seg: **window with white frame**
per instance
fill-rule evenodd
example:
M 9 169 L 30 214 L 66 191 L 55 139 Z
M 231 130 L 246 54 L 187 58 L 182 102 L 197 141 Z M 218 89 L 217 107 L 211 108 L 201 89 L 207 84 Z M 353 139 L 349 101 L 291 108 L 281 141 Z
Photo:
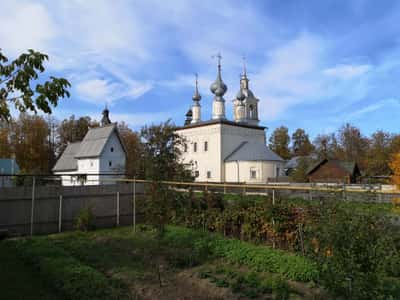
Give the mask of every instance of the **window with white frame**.
M 193 151 L 196 152 L 197 152 L 197 142 L 194 142 L 193 147 Z
M 207 177 L 208 179 L 211 178 L 211 171 L 207 171 Z
M 256 179 L 257 177 L 257 171 L 254 169 L 250 169 L 250 178 L 252 179 Z
M 206 140 L 204 143 L 204 151 L 208 151 L 208 143 Z

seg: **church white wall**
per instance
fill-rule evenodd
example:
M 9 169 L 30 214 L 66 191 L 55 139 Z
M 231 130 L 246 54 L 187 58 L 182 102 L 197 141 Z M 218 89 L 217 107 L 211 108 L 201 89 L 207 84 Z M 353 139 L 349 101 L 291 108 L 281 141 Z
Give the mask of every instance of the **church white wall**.
M 222 161 L 235 150 L 242 142 L 261 143 L 265 145 L 265 135 L 264 130 L 249 128 L 235 126 L 224 124 L 222 124 Z M 227 175 L 225 175 L 227 169 L 223 168 L 222 180 L 228 181 Z
M 187 152 L 182 151 L 182 158 L 184 163 L 188 164 L 192 162 L 194 165 L 194 171 L 198 171 L 199 175 L 196 179 L 196 181 L 203 181 L 218 182 L 222 181 L 221 141 L 221 124 L 216 124 L 212 125 L 185 129 L 176 131 L 176 133 L 186 139 L 187 148 Z M 204 151 L 204 144 L 206 141 L 208 145 L 208 150 Z M 194 144 L 197 143 L 197 151 L 194 153 Z M 210 172 L 211 177 L 207 179 L 207 172 Z
M 99 173 L 104 174 L 117 174 L 125 172 L 126 156 L 121 144 L 116 134 L 113 133 L 107 142 L 99 159 Z M 104 176 L 100 176 L 99 180 L 101 184 L 110 184 L 115 183 L 109 180 L 121 177 L 119 176 L 106 176 L 102 175 Z
M 271 161 L 231 161 L 225 163 L 225 173 L 227 182 L 237 182 L 253 184 L 258 184 L 267 183 L 269 178 L 273 178 L 278 176 L 277 170 L 280 177 L 283 173 L 283 168 L 284 164 L 280 162 Z M 252 179 L 252 171 L 255 171 L 256 177 Z

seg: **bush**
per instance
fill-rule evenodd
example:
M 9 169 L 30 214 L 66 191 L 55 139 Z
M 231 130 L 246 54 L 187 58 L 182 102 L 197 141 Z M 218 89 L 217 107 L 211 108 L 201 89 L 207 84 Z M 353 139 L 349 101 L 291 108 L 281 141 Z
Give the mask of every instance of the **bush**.
M 390 296 L 385 294 L 383 281 L 391 272 L 395 273 L 399 265 L 398 261 L 398 252 L 394 243 L 393 237 L 396 231 L 388 220 L 384 217 L 359 214 L 341 209 L 337 207 L 326 207 L 327 210 L 319 222 L 314 224 L 312 228 L 308 229 L 308 234 L 314 237 L 314 242 L 309 252 L 319 263 L 322 284 L 337 296 L 345 296 L 350 299 L 378 299 Z
M 95 229 L 95 225 L 94 220 L 95 222 L 95 217 L 93 213 L 93 210 L 91 206 L 83 208 L 79 211 L 74 223 L 74 227 L 76 230 L 83 231 L 87 231 Z

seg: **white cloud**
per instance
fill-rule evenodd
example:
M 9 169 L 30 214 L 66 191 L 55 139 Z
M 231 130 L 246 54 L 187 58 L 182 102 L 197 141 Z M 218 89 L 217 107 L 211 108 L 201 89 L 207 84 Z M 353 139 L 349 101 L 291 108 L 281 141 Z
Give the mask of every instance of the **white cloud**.
M 260 111 L 262 119 L 270 120 L 276 118 L 289 107 L 303 102 L 317 100 L 325 91 L 325 82 L 321 80 L 317 74 L 319 70 L 324 50 L 324 42 L 318 38 L 307 33 L 302 33 L 294 39 L 274 49 L 267 54 L 266 64 L 262 65 L 258 73 L 255 74 L 252 85 L 255 93 L 260 99 Z
M 362 117 L 367 114 L 375 112 L 385 107 L 390 106 L 396 107 L 398 109 L 400 106 L 400 99 L 390 98 L 388 99 L 381 100 L 375 103 L 368 105 L 350 113 L 345 116 L 346 121 L 347 120 L 353 120 L 358 119 Z
M 107 103 L 112 105 L 114 102 L 122 98 L 127 97 L 135 99 L 143 95 L 150 90 L 151 90 L 152 86 L 150 83 L 146 82 L 141 83 L 135 81 L 131 81 L 129 85 L 125 85 L 120 83 L 113 82 L 109 82 L 103 79 L 90 79 L 85 81 L 79 82 L 76 86 L 76 90 L 78 94 L 83 100 L 94 103 Z
M 0 44 L 7 56 L 7 53 L 14 57 L 30 48 L 41 51 L 48 49 L 50 41 L 56 36 L 57 30 L 53 21 L 51 18 L 49 13 L 45 6 L 39 3 L 35 3 L 23 1 L 10 1 L 4 0 L 1 2 L 0 17 Z
M 335 77 L 346 80 L 347 79 L 352 79 L 356 77 L 358 77 L 365 74 L 366 73 L 371 70 L 372 66 L 367 64 L 359 65 L 345 65 L 341 64 L 343 65 L 338 65 L 332 68 L 330 68 L 323 70 L 323 74 L 330 76 Z

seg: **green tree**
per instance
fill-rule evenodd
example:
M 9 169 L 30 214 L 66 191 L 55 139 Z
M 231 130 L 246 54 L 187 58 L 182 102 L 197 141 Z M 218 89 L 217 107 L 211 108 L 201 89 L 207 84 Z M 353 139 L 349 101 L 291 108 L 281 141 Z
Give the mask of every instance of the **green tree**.
M 180 136 L 175 133 L 175 127 L 169 120 L 159 125 L 145 126 L 141 129 L 140 136 L 143 147 L 142 155 L 144 163 L 144 167 L 142 167 L 142 174 L 144 178 L 157 181 L 164 180 L 188 180 L 190 177 L 190 173 L 181 162 L 181 151 L 184 141 L 181 136 Z
M 292 153 L 296 156 L 306 156 L 310 154 L 315 149 L 310 141 L 308 133 L 307 135 L 304 129 L 298 128 L 292 135 Z
M 284 126 L 275 129 L 271 136 L 269 140 L 269 145 L 270 149 L 284 159 L 289 159 L 290 157 L 289 142 L 290 144 L 290 137 L 288 133 L 288 128 Z
M 171 208 L 176 195 L 174 191 L 160 181 L 167 180 L 184 181 L 192 178 L 190 172 L 181 162 L 181 151 L 184 141 L 180 136 L 175 133 L 175 126 L 168 121 L 159 125 L 145 126 L 141 129 L 140 135 L 143 146 L 142 159 L 144 163 L 141 173 L 143 177 L 153 181 L 152 185 L 147 187 L 148 202 L 146 200 L 146 213 L 148 218 L 157 229 L 158 232 L 161 236 L 164 232 L 164 228 L 168 221 Z
M 31 49 L 26 53 L 21 54 L 18 58 L 10 62 L 0 49 L 0 120 L 5 120 L 9 121 L 11 116 L 10 107 L 12 104 L 18 111 L 23 112 L 29 111 L 36 112 L 40 110 L 46 113 L 52 113 L 51 106 L 57 106 L 59 98 L 69 97 L 68 87 L 70 87 L 70 83 L 65 78 L 58 78 L 51 76 L 49 80 L 42 83 L 38 83 L 39 74 L 45 71 L 44 62 L 49 59 L 47 55 L 35 51 Z
M 311 159 L 308 158 L 303 156 L 298 158 L 297 166 L 289 175 L 294 182 L 307 182 L 308 180 L 307 172 L 309 167 L 311 163 Z

